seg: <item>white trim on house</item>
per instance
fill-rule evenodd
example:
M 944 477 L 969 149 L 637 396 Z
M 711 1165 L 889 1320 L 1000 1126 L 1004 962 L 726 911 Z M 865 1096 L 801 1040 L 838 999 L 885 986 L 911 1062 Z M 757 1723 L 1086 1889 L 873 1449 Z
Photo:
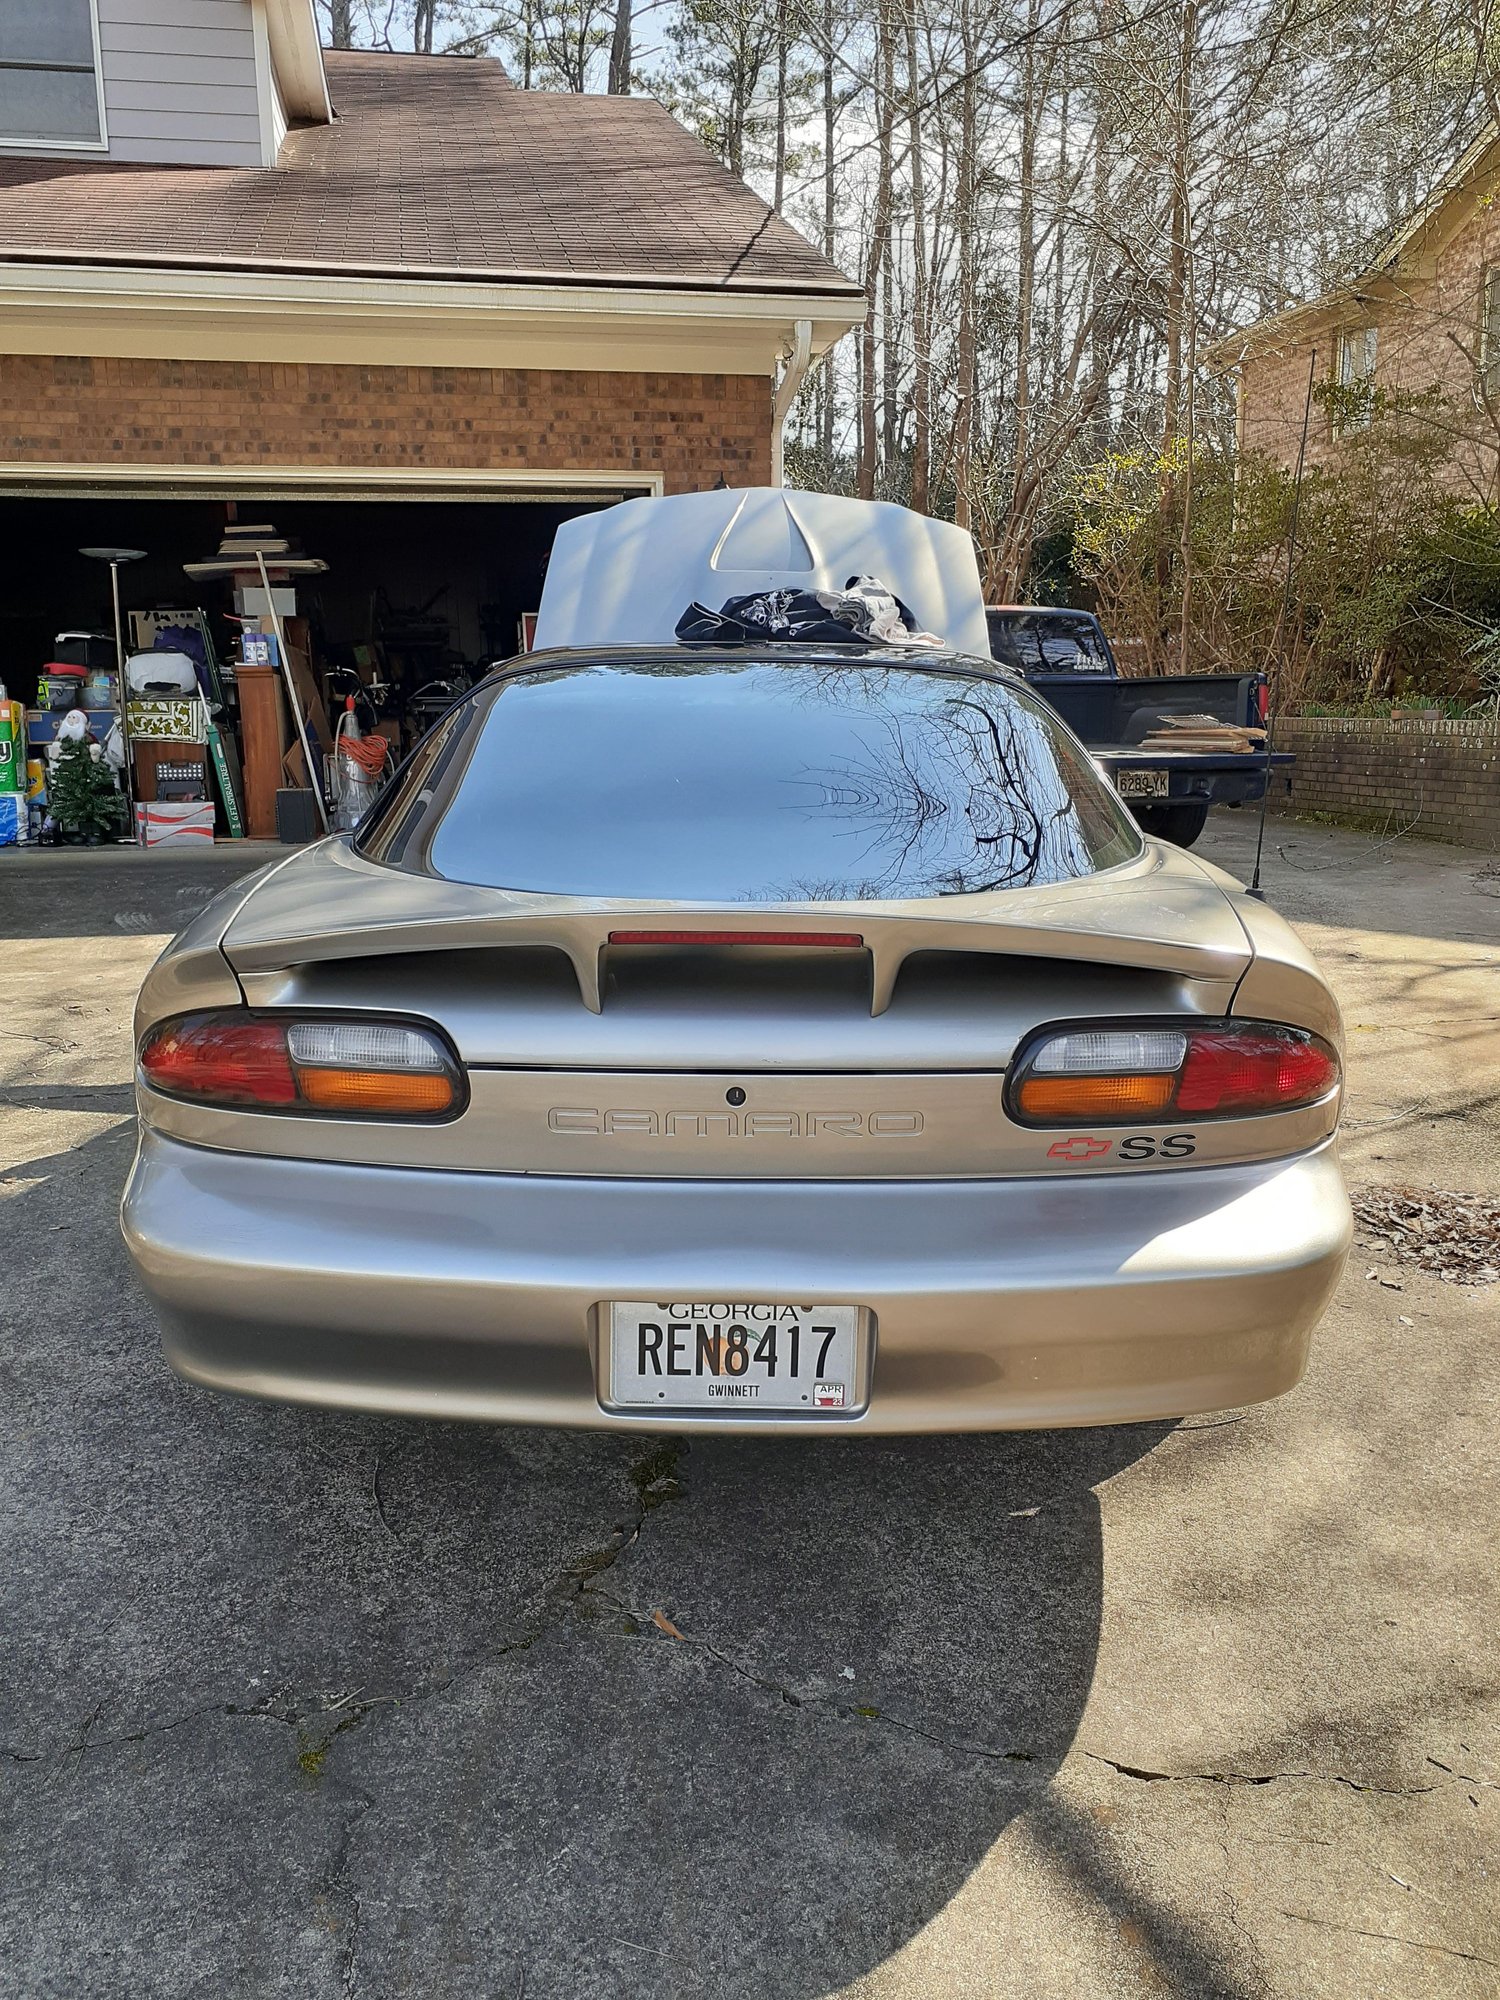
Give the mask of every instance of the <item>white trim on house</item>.
M 809 354 L 818 356 L 865 316 L 863 297 L 792 292 L 763 294 L 614 285 L 459 281 L 402 276 L 342 277 L 269 268 L 255 271 L 57 263 L 17 259 L 0 263 L 0 353 L 575 370 L 598 372 L 773 374 L 802 320 L 810 323 Z
M 91 29 L 99 137 L 94 140 L 83 140 L 0 137 L 0 154 L 19 154 L 46 157 L 79 154 L 104 155 L 109 147 L 99 13 L 99 0 L 88 0 Z
M 287 116 L 302 123 L 331 124 L 333 115 L 322 57 L 314 0 L 256 0 L 257 8 L 266 5 L 268 36 L 272 63 Z
M 404 501 L 534 501 L 659 497 L 664 489 L 663 475 L 656 471 L 627 472 L 532 469 L 277 465 L 141 464 L 21 461 L 0 463 L 0 496 L 85 497 L 101 493 L 130 498 L 335 498 L 353 501 L 397 499 Z
M 261 166 L 274 168 L 289 127 L 272 56 L 267 16 L 267 0 L 251 0 L 252 31 L 256 73 L 261 146 Z

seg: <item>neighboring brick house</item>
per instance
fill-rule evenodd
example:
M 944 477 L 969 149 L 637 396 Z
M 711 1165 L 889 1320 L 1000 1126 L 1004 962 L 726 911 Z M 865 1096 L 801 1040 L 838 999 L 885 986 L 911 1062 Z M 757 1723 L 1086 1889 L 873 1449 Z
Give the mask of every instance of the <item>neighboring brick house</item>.
M 0 22 L 0 494 L 221 492 L 221 468 L 245 468 L 265 495 L 336 491 L 615 496 L 779 477 L 778 376 L 794 375 L 864 315 L 862 293 L 651 100 L 520 92 L 493 61 L 319 51 L 312 0 L 55 0 Z
M 1211 359 L 1235 375 L 1238 446 L 1289 466 L 1296 461 L 1311 362 L 1316 389 L 1308 431 L 1307 459 L 1315 465 L 1337 456 L 1341 440 L 1383 406 L 1402 408 L 1403 421 L 1429 437 L 1443 482 L 1456 494 L 1492 504 L 1500 497 L 1500 202 L 1500 130 L 1490 129 L 1462 156 L 1423 208 L 1395 233 L 1357 277 L 1316 299 L 1285 309 L 1217 343 Z

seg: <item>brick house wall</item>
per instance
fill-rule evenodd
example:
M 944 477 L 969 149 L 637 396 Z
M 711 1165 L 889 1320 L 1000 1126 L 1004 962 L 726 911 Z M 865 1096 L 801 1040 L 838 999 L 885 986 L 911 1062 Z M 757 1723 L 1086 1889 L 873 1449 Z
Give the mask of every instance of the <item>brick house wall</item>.
M 771 390 L 762 376 L 519 370 L 10 355 L 0 358 L 0 460 L 143 465 L 285 465 L 661 473 L 667 493 L 712 486 L 721 474 L 729 486 L 770 483 Z
M 1398 721 L 1295 717 L 1278 722 L 1276 748 L 1296 753 L 1290 810 L 1388 818 L 1392 834 L 1405 830 L 1456 843 L 1500 852 L 1500 724 L 1475 720 Z M 1289 802 L 1273 793 L 1272 809 L 1283 809 Z
M 1373 325 L 1377 334 L 1374 386 L 1384 391 L 1440 391 L 1445 407 L 1434 415 L 1435 434 L 1451 440 L 1439 477 L 1460 497 L 1494 503 L 1500 483 L 1500 395 L 1492 411 L 1477 392 L 1485 273 L 1500 263 L 1500 205 L 1488 198 L 1466 201 L 1445 242 L 1419 244 L 1395 268 L 1384 298 L 1373 285 L 1363 287 L 1359 302 L 1341 296 L 1315 317 L 1302 320 L 1270 351 L 1248 355 L 1240 371 L 1239 439 L 1242 450 L 1267 453 L 1288 467 L 1295 463 L 1305 401 L 1310 351 L 1317 347 L 1317 379 L 1334 380 L 1339 333 Z M 1337 456 L 1339 445 L 1329 410 L 1314 403 L 1308 434 L 1308 460 L 1315 465 Z

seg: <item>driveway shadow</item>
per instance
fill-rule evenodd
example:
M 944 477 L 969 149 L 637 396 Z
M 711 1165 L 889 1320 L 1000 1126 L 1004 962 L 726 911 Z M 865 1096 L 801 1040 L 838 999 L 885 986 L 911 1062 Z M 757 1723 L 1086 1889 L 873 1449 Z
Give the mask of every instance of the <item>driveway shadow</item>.
M 947 1904 L 1017 1812 L 1037 1801 L 1072 1741 L 1090 1685 L 1100 1620 L 1102 1543 L 1095 1487 L 1149 1449 L 1169 1428 L 862 1442 L 667 1440 L 420 1424 L 237 1403 L 171 1378 L 115 1234 L 114 1207 L 131 1148 L 128 1127 L 21 1170 L 3 1210 L 25 1254 L 15 1332 L 0 1360 L 0 1684 L 5 1690 L 5 1881 L 0 1908 L 9 1990 L 271 1995 L 567 1996 L 712 1995 L 718 2000 L 813 2000 L 881 1963 Z

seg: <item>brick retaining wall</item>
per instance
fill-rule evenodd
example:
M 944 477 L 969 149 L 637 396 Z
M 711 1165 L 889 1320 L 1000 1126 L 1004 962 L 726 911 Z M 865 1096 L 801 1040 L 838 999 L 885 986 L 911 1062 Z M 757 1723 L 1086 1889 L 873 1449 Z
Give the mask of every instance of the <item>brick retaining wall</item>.
M 1273 798 L 1272 809 L 1388 817 L 1392 832 L 1405 828 L 1435 839 L 1500 851 L 1500 724 L 1475 720 L 1404 721 L 1297 717 L 1278 721 L 1275 747 L 1297 754 L 1291 799 Z

